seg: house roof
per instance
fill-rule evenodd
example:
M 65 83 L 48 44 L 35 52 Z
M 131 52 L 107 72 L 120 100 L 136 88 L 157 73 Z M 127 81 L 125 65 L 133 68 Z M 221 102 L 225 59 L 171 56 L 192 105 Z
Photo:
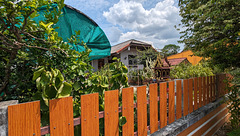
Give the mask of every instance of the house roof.
M 184 61 L 188 61 L 187 58 L 176 58 L 174 59 L 168 59 L 169 62 L 171 66 L 173 66 L 178 65 Z M 162 59 L 163 63 L 164 66 L 168 66 L 167 61 L 166 63 L 165 59 Z
M 188 61 L 193 65 L 195 65 L 199 63 L 199 60 L 200 62 L 203 58 L 198 56 L 194 56 L 192 51 L 190 50 L 186 50 L 188 51 L 184 51 L 180 53 L 172 55 L 167 57 L 168 61 L 170 59 L 183 58 L 187 58 Z
M 132 45 L 135 45 L 145 47 L 152 47 L 152 45 L 148 43 L 140 41 L 134 39 L 130 39 L 130 40 L 123 42 L 111 47 L 111 54 L 114 53 L 118 53 L 122 51 Z

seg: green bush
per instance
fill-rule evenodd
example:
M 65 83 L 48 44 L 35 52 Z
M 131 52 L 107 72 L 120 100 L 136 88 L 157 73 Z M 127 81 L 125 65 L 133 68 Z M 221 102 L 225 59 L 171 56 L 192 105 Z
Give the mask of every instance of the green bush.
M 212 76 L 213 74 L 213 69 L 210 67 L 209 66 L 206 62 L 201 62 L 203 63 L 198 63 L 197 65 L 185 64 L 181 64 L 172 68 L 170 72 L 170 74 L 171 78 L 180 79 L 186 79 L 190 78 L 197 77 Z
M 235 130 L 234 130 L 231 132 L 227 133 L 227 136 L 239 136 L 240 134 L 240 128 L 239 128 Z
M 229 78 L 225 81 L 227 84 L 227 88 L 228 92 L 227 99 L 229 101 L 225 101 L 230 105 L 228 106 L 229 112 L 231 115 L 230 119 L 231 123 L 231 126 L 236 129 L 240 127 L 240 106 L 239 108 L 240 102 L 240 68 L 238 68 L 234 70 L 231 70 L 230 74 L 233 76 L 227 77 Z

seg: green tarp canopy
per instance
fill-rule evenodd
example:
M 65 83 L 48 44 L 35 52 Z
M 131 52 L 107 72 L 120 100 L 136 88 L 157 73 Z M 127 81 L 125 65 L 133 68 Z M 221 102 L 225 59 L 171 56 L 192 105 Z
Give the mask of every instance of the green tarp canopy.
M 75 32 L 80 30 L 80 41 L 84 41 L 86 44 L 92 51 L 89 56 L 90 56 L 91 60 L 99 59 L 105 57 L 110 56 L 111 48 L 111 46 L 108 39 L 102 29 L 90 18 L 80 11 L 70 6 L 66 5 L 65 6 L 62 10 L 62 15 L 59 19 L 58 23 L 55 26 L 59 28 L 55 30 L 58 32 L 59 36 L 63 38 L 63 41 L 68 41 L 67 39 L 71 37 Z M 46 10 L 46 8 L 42 7 L 38 17 L 34 18 L 35 21 L 39 21 L 44 20 L 44 19 L 43 15 Z M 84 51 L 84 47 L 79 45 L 75 45 L 72 49 L 79 51 L 79 52 Z M 58 5 L 52 5 L 54 6 L 52 7 L 56 6 Z

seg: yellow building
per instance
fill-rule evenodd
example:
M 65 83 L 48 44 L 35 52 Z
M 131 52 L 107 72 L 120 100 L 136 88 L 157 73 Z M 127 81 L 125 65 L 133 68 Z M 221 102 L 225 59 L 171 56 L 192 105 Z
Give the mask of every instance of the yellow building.
M 193 65 L 195 65 L 199 63 L 199 60 L 200 62 L 203 58 L 198 56 L 194 56 L 192 51 L 188 50 L 186 51 L 184 51 L 180 53 L 173 55 L 172 55 L 166 58 L 169 59 L 183 58 L 187 58 L 188 61 Z

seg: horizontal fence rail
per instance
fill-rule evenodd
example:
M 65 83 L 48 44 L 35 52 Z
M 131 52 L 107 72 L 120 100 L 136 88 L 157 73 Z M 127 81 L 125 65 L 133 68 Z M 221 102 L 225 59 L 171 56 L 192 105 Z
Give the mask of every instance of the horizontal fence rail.
M 24 134 L 23 130 L 27 132 L 29 136 L 38 136 L 47 134 L 51 134 L 51 136 L 74 136 L 74 126 L 81 125 L 81 135 L 85 136 L 89 135 L 94 136 L 99 136 L 99 119 L 104 117 L 104 134 L 107 136 L 119 136 L 119 113 L 126 117 L 127 121 L 122 127 L 122 136 L 128 136 L 133 135 L 146 136 L 149 129 L 151 134 L 157 131 L 158 127 L 162 128 L 184 116 L 185 116 L 207 104 L 221 97 L 227 93 L 225 80 L 228 76 L 225 74 L 220 74 L 215 76 L 203 77 L 165 82 L 158 84 L 150 84 L 148 89 L 144 86 L 137 87 L 137 91 L 135 93 L 133 87 L 123 88 L 122 93 L 120 94 L 118 90 L 106 91 L 105 94 L 104 111 L 99 112 L 99 97 L 98 93 L 83 95 L 81 97 L 81 117 L 73 118 L 73 98 L 71 97 L 50 100 L 49 105 L 49 117 L 50 119 L 49 126 L 40 127 L 40 101 L 32 102 L 9 106 L 8 110 L 9 136 L 25 135 Z M 123 96 L 121 98 L 122 107 L 119 107 L 119 95 Z M 135 127 L 136 132 L 134 132 L 134 126 Z

